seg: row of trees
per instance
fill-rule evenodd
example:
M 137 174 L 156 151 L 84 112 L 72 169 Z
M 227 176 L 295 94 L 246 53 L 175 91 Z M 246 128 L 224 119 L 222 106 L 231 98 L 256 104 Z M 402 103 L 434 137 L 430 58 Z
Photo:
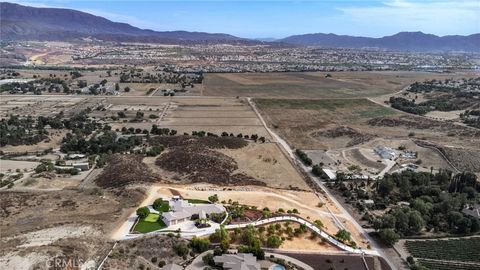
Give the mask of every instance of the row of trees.
M 260 137 L 256 134 L 248 135 L 245 134 L 244 136 L 242 133 L 235 135 L 232 133 L 228 134 L 230 133 L 224 131 L 221 135 L 223 137 L 235 137 L 247 139 L 250 139 L 256 142 L 259 141 L 262 143 L 265 143 L 266 140 L 264 136 Z
M 299 149 L 296 149 L 295 153 L 305 165 L 310 166 L 314 163 L 313 162 L 308 156 L 306 153 Z

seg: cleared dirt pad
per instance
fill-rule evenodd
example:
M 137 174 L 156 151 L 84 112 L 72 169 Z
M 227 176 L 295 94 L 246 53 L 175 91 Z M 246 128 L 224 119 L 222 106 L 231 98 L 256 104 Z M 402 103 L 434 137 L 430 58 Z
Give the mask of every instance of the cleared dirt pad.
M 36 162 L 25 161 L 9 160 L 0 160 L 0 172 L 4 173 L 9 170 L 10 170 L 14 171 L 18 169 L 22 171 L 25 170 L 30 171 L 28 170 L 32 170 L 40 163 Z
M 346 151 L 346 156 L 361 164 L 366 167 L 373 168 L 379 171 L 380 171 L 386 166 L 382 164 L 384 163 L 380 163 L 370 159 L 361 153 L 360 149 L 356 148 L 355 149 L 351 149 Z

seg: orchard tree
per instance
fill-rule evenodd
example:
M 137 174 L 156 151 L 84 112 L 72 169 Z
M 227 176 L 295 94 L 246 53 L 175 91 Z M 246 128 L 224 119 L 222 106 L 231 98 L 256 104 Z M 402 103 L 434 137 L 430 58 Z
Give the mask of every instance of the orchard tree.
M 280 237 L 276 235 L 272 235 L 267 238 L 267 247 L 272 248 L 279 248 L 282 243 L 282 241 Z

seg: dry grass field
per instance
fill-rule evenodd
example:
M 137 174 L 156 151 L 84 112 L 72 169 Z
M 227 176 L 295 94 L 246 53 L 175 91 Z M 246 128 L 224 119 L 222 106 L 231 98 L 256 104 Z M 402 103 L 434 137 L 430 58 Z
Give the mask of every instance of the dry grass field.
M 389 72 L 336 72 L 330 73 L 331 77 L 326 78 L 327 72 L 306 72 L 300 73 L 296 72 L 278 73 L 246 73 L 206 74 L 204 84 L 204 95 L 211 96 L 247 96 L 261 98 L 335 98 L 370 97 L 389 94 L 399 91 L 414 81 L 422 81 L 435 78 L 440 79 L 462 76 L 465 74 L 442 74 L 419 72 L 387 71 Z
M 350 165 L 358 165 L 363 169 L 370 171 L 377 171 L 382 167 L 375 163 L 378 157 L 363 158 L 361 153 L 367 151 L 372 152 L 373 147 L 381 145 L 396 149 L 402 145 L 406 146 L 408 150 L 417 152 L 422 162 L 422 167 L 429 170 L 429 167 L 453 169 L 436 150 L 418 146 L 414 141 L 427 141 L 439 145 L 455 147 L 456 152 L 448 157 L 457 164 L 471 164 L 468 159 L 477 158 L 468 154 L 469 148 L 480 152 L 480 132 L 476 129 L 441 121 L 437 121 L 427 118 L 414 116 L 385 107 L 365 99 L 333 99 L 311 100 L 285 99 L 256 99 L 255 101 L 268 124 L 295 148 L 311 150 L 328 150 L 328 154 L 333 160 L 342 162 L 341 166 L 344 170 Z M 468 165 L 468 169 L 474 172 L 478 172 L 478 168 Z M 350 149 L 359 147 L 367 150 L 359 151 Z M 447 156 L 451 152 L 446 151 Z
M 326 149 L 330 148 L 324 140 L 318 138 L 314 133 L 321 130 L 343 125 L 354 125 L 359 124 L 371 118 L 392 115 L 396 112 L 376 104 L 366 99 L 334 99 L 312 100 L 276 99 L 256 99 L 255 101 L 267 122 L 289 142 L 293 147 L 303 149 Z
M 248 175 L 265 182 L 267 186 L 286 189 L 293 187 L 305 190 L 311 190 L 296 170 L 282 153 L 277 144 L 269 143 L 263 144 L 252 144 L 240 149 L 222 149 L 219 151 L 235 159 L 238 165 L 238 172 Z

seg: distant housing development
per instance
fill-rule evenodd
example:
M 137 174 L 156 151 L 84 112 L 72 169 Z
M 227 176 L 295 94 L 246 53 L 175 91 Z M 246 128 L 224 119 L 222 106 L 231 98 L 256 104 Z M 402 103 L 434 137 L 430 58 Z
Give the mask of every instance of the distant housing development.
M 184 200 L 177 197 L 173 197 L 172 199 L 168 201 L 171 211 L 162 214 L 162 221 L 168 226 L 174 225 L 190 220 L 192 216 L 197 215 L 200 219 L 205 218 L 209 215 L 213 213 L 222 213 L 226 211 L 225 207 L 219 204 L 192 204 Z

